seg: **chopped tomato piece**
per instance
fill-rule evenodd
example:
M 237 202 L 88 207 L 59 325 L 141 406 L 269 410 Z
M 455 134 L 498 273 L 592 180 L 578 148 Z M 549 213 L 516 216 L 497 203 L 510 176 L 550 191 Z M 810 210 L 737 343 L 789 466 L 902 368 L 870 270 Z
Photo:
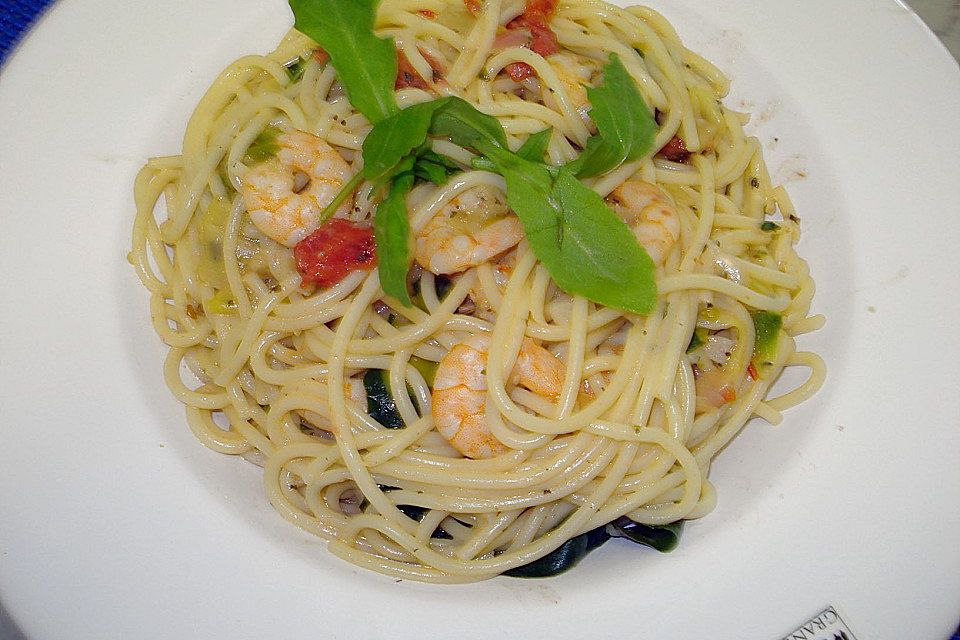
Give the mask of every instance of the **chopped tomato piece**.
M 329 55 L 323 48 L 317 47 L 313 52 L 313 59 L 321 65 L 324 65 L 329 59 Z
M 559 47 L 556 35 L 547 24 L 547 18 L 539 14 L 533 14 L 525 19 L 525 25 L 530 30 L 531 36 L 531 40 L 530 49 L 541 56 L 547 56 L 559 52 Z
M 685 162 L 689 159 L 691 152 L 687 150 L 682 139 L 677 136 L 673 136 L 657 154 L 668 160 L 681 163 Z
M 538 14 L 547 19 L 553 16 L 557 9 L 558 4 L 558 0 L 527 0 L 524 13 L 527 14 Z
M 525 47 L 530 45 L 530 34 L 527 30 L 507 29 L 502 27 L 498 29 L 498 34 L 492 44 L 493 50 L 500 50 L 513 47 Z
M 728 403 L 736 400 L 737 395 L 736 390 L 728 385 L 724 385 L 719 391 L 720 395 L 724 401 Z
M 536 75 L 534 68 L 523 62 L 515 62 L 507 65 L 504 70 L 512 80 L 518 83 L 525 79 Z
M 753 362 L 751 362 L 748 367 L 747 372 L 750 377 L 754 380 L 759 379 L 759 375 L 757 370 Z
M 527 0 L 524 13 L 509 22 L 506 26 L 508 33 L 512 31 L 522 31 L 530 35 L 521 42 L 511 42 L 509 46 L 523 46 L 542 56 L 548 56 L 556 53 L 560 50 L 556 35 L 547 24 L 556 9 L 557 0 Z M 524 63 L 519 62 L 508 65 L 504 70 L 516 83 L 535 74 L 533 68 Z M 502 36 L 497 39 L 506 44 L 508 38 Z
M 426 18 L 431 20 L 435 20 L 437 13 L 431 10 L 425 9 L 423 10 L 419 10 L 418 13 L 422 16 Z
M 463 0 L 465 5 L 467 9 L 471 14 L 475 15 L 479 14 L 482 9 L 482 5 L 481 0 Z
M 375 267 L 377 261 L 373 231 L 371 227 L 357 224 L 340 218 L 334 218 L 324 224 L 296 245 L 293 250 L 297 269 L 302 279 L 302 285 L 315 284 L 321 287 L 329 287 L 338 283 L 351 272 L 360 269 L 369 270 Z
M 401 89 L 411 87 L 427 90 L 429 86 L 412 65 L 402 50 L 397 49 L 398 70 L 395 82 L 395 89 Z

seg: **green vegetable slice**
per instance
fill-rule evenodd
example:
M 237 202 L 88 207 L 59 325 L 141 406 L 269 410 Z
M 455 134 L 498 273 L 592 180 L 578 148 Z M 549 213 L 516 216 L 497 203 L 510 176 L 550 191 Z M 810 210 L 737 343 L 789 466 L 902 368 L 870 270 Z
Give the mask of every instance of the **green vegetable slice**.
M 706 343 L 708 335 L 707 329 L 698 327 L 695 330 L 693 334 L 686 350 L 686 353 L 690 353 L 696 350 L 697 348 Z
M 441 302 L 453 286 L 453 282 L 446 276 L 438 275 L 434 277 L 436 298 Z M 421 290 L 421 280 L 419 279 L 413 283 L 413 293 L 412 302 L 418 308 L 426 312 L 428 309 Z
M 284 65 L 284 67 L 292 83 L 295 83 L 301 80 L 305 71 L 308 62 L 302 57 L 297 57 L 297 58 Z
M 375 420 L 385 427 L 391 429 L 405 428 L 405 424 L 397 409 L 396 403 L 393 397 L 389 381 L 389 372 L 381 369 L 370 369 L 364 374 L 363 382 L 367 397 L 367 404 L 368 414 Z
M 434 381 L 439 363 L 421 358 L 417 356 L 411 356 L 409 362 L 423 377 L 429 387 L 433 387 Z
M 250 166 L 262 163 L 276 156 L 279 149 L 277 138 L 280 133 L 280 129 L 271 125 L 262 130 L 248 148 L 244 157 L 244 163 Z
M 555 576 L 566 571 L 574 566 L 589 553 L 603 544 L 611 537 L 604 527 L 599 527 L 586 533 L 575 536 L 550 553 L 530 563 L 504 572 L 506 576 L 526 578 L 538 578 Z
M 221 289 L 211 298 L 202 302 L 206 314 L 233 314 L 237 313 L 237 303 L 229 289 Z
M 680 521 L 666 525 L 657 526 L 640 524 L 625 517 L 621 517 L 607 526 L 607 530 L 612 536 L 625 538 L 639 544 L 651 547 L 661 552 L 670 552 L 679 545 L 679 539 L 683 529 L 684 521 Z
M 412 505 L 397 505 L 397 508 L 408 517 L 418 522 L 422 521 L 424 517 L 429 510 L 428 508 Z M 441 527 L 437 527 L 431 535 L 431 538 L 438 539 L 454 539 L 451 535 Z
M 779 333 L 782 325 L 782 318 L 779 314 L 767 311 L 758 311 L 751 314 L 755 331 L 754 358 L 760 365 L 770 364 L 775 360 L 777 351 Z

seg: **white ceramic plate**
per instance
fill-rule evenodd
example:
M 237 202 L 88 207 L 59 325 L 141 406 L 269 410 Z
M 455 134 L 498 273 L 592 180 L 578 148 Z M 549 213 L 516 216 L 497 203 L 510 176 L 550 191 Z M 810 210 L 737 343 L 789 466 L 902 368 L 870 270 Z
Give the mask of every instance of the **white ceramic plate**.
M 734 82 L 729 104 L 750 107 L 774 177 L 786 181 L 803 217 L 803 249 L 820 287 L 814 308 L 829 315 L 829 327 L 801 343 L 824 354 L 829 364 L 829 383 L 815 399 L 790 413 L 778 429 L 756 420 L 719 458 L 713 473 L 721 499 L 716 513 L 689 526 L 678 550 L 666 556 L 610 543 L 568 574 L 543 582 L 501 578 L 470 586 L 438 587 L 390 580 L 347 566 L 273 512 L 261 493 L 258 470 L 242 461 L 208 452 L 195 442 L 160 377 L 162 349 L 148 322 L 147 297 L 125 259 L 133 214 L 131 183 L 148 155 L 176 153 L 188 113 L 219 70 L 240 54 L 269 51 L 292 20 L 282 0 L 60 1 L 0 74 L 0 443 L 0 599 L 29 638 L 373 638 L 606 637 L 778 639 L 830 605 L 862 640 L 946 637 L 956 623 L 960 599 L 960 412 L 958 398 L 960 239 L 960 74 L 955 63 L 913 14 L 893 0 L 775 0 L 658 0 L 653 4 L 677 25 L 686 42 L 728 71 Z

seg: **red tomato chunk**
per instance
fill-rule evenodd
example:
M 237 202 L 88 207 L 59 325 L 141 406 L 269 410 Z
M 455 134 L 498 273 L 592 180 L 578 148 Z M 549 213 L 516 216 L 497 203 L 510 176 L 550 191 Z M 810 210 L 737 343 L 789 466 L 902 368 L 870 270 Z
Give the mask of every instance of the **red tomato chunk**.
M 429 86 L 423 78 L 418 73 L 401 49 L 397 49 L 398 69 L 397 76 L 395 82 L 395 90 L 411 87 L 424 90 L 428 90 Z
M 504 70 L 514 82 L 518 83 L 527 78 L 535 76 L 536 74 L 535 70 L 529 65 L 523 62 L 515 62 L 507 65 Z
M 302 285 L 315 284 L 321 287 L 329 287 L 338 283 L 350 273 L 359 269 L 369 270 L 375 267 L 377 262 L 374 237 L 372 227 L 356 224 L 345 219 L 334 218 L 324 224 L 294 247 L 294 253 L 297 269 L 302 279 Z
M 691 155 L 691 152 L 687 150 L 682 139 L 677 136 L 673 136 L 657 154 L 673 162 L 685 163 Z

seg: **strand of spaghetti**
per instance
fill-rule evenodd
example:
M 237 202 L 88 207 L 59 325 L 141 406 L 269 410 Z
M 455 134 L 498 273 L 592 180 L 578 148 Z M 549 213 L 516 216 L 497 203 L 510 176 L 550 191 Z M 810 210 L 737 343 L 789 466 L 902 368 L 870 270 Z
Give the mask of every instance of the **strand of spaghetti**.
M 743 285 L 738 284 L 719 276 L 704 274 L 686 274 L 665 277 L 658 281 L 658 288 L 661 294 L 667 294 L 679 291 L 707 290 L 726 295 L 756 309 L 778 312 L 783 311 L 787 306 L 790 300 L 788 296 L 772 297 L 758 293 Z

